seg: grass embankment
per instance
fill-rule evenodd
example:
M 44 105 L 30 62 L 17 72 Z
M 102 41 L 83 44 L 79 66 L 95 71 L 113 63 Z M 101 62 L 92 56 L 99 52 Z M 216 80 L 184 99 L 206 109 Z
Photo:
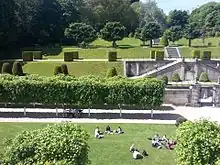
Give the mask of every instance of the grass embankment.
M 106 135 L 104 139 L 98 140 L 94 138 L 93 132 L 96 125 L 99 125 L 103 130 L 107 124 L 81 124 L 80 125 L 84 126 L 87 131 L 92 135 L 89 141 L 90 149 L 89 157 L 93 165 L 139 165 L 175 165 L 175 151 L 172 151 L 165 149 L 158 150 L 151 147 L 151 141 L 147 140 L 147 137 L 152 137 L 155 133 L 159 133 L 161 135 L 165 134 L 169 137 L 175 134 L 175 126 L 169 125 L 157 125 L 135 124 L 120 124 L 126 133 L 122 135 Z M 25 130 L 32 130 L 41 128 L 46 125 L 42 123 L 38 124 L 34 123 L 0 123 L 0 139 L 11 138 L 21 132 Z M 129 147 L 133 142 L 136 146 L 136 147 L 142 150 L 146 150 L 149 154 L 149 157 L 147 157 L 142 160 L 133 160 L 132 155 L 129 151 Z M 4 152 L 3 139 L 0 142 L 0 153 Z M 118 124 L 110 124 L 113 130 L 117 128 Z

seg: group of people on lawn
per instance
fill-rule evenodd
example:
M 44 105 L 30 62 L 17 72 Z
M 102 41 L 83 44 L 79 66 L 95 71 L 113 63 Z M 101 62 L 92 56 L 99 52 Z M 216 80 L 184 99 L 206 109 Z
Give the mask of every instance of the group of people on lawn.
M 168 139 L 165 134 L 163 137 L 161 137 L 157 134 L 152 138 L 148 138 L 150 141 L 151 139 L 152 147 L 159 149 L 160 149 L 164 146 L 166 148 L 170 150 L 174 149 L 175 145 L 176 145 L 176 141 Z M 108 125 L 105 130 L 104 133 L 100 131 L 99 127 L 97 126 L 95 130 L 95 138 L 99 139 L 104 138 L 104 134 L 123 134 L 124 132 L 120 126 L 116 129 L 117 130 L 112 131 L 109 125 Z M 136 145 L 132 144 L 129 150 L 132 154 L 133 155 L 133 159 L 142 159 L 147 156 L 148 156 L 148 154 L 144 149 L 142 153 L 141 153 L 139 149 L 135 148 L 135 146 Z

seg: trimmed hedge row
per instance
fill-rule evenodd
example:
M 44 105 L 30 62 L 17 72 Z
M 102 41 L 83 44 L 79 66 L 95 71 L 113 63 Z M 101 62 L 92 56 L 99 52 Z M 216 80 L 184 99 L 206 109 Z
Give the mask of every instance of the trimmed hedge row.
M 159 51 L 151 50 L 150 54 L 150 58 L 153 59 L 157 60 L 156 61 L 160 60 L 164 60 L 164 51 Z
M 10 103 L 31 103 L 54 104 L 81 105 L 90 107 L 93 105 L 102 105 L 106 104 L 113 105 L 123 104 L 130 105 L 139 105 L 150 108 L 159 106 L 163 103 L 164 89 L 165 87 L 163 82 L 159 80 L 155 79 L 144 79 L 130 80 L 123 78 L 102 79 L 95 77 L 82 77 L 78 78 L 67 76 L 55 76 L 50 78 L 37 76 L 27 76 L 18 78 L 8 75 L 0 76 L 0 102 L 3 103 L 9 102 Z
M 203 60 L 210 60 L 211 58 L 211 51 L 203 51 L 202 56 L 201 53 L 199 50 L 193 50 L 192 53 L 192 57 L 195 58 L 201 59 L 200 58 Z
M 111 62 L 117 61 L 117 52 L 115 51 L 110 51 L 107 53 L 108 57 L 108 61 Z

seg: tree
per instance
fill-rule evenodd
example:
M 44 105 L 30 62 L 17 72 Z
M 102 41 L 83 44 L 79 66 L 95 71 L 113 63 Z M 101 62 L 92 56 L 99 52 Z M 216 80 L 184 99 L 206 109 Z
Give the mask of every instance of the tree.
M 97 39 L 97 35 L 95 30 L 89 25 L 87 25 L 83 23 L 71 23 L 68 28 L 65 29 L 65 35 L 66 37 L 71 39 L 78 45 L 84 44 L 88 45 L 92 42 Z
M 122 40 L 125 36 L 125 32 L 126 28 L 118 22 L 110 22 L 106 24 L 104 28 L 100 31 L 101 37 L 103 39 L 107 41 L 112 41 L 112 46 L 114 47 L 118 46 L 116 45 L 116 41 Z
M 116 68 L 114 67 L 113 67 L 109 69 L 108 70 L 106 74 L 106 78 L 114 77 L 118 75 L 117 72 Z
M 212 165 L 216 165 L 217 162 L 220 156 L 220 140 L 219 142 L 220 135 L 219 133 L 220 129 L 220 125 L 214 122 L 209 121 L 205 120 L 202 120 L 193 122 L 189 121 L 185 122 L 179 126 L 176 132 L 177 143 L 176 152 L 176 156 L 177 160 L 176 161 L 177 165 L 188 164 L 208 165 L 208 164 Z
M 175 26 L 171 27 L 171 28 L 166 30 L 165 33 L 165 34 L 168 38 L 170 42 L 171 40 L 173 43 L 178 40 L 182 38 L 182 31 L 181 27 L 177 26 Z
M 185 27 L 188 23 L 189 16 L 187 12 L 187 11 L 178 10 L 174 10 L 170 12 L 167 19 L 168 25 L 170 27 L 174 26 L 178 26 L 182 28 L 186 28 Z
M 4 151 L 3 164 L 47 164 L 45 163 L 51 164 L 55 164 L 62 163 L 66 165 L 85 165 L 89 164 L 89 160 L 88 156 L 89 152 L 89 144 L 88 146 L 89 135 L 83 127 L 69 123 L 58 123 L 60 124 L 49 125 L 41 129 L 36 130 L 32 131 L 25 131 L 16 136 L 15 138 L 8 141 L 7 146 Z
M 160 43 L 166 47 L 167 46 L 169 46 L 169 43 L 168 38 L 166 34 L 164 34 L 160 41 Z
M 162 9 L 160 9 L 157 5 L 156 1 L 152 0 L 154 1 L 150 0 L 152 1 L 148 1 L 144 3 L 140 3 L 140 11 L 139 15 L 140 23 L 139 27 L 144 27 L 147 23 L 151 22 L 155 22 L 155 23 L 159 24 L 163 32 L 164 28 L 165 30 L 166 22 L 166 16 Z
M 151 22 L 147 24 L 143 27 L 143 28 L 141 32 L 141 38 L 145 41 L 150 40 L 150 47 L 152 47 L 152 39 L 154 39 L 159 38 L 161 34 L 161 30 L 159 25 L 156 23 Z
M 24 74 L 23 75 L 23 70 L 21 64 L 18 62 L 14 62 L 13 65 L 12 70 L 12 74 L 18 76 L 23 76 Z
M 191 40 L 199 37 L 200 35 L 200 31 L 196 29 L 195 30 L 195 25 L 191 24 L 190 24 L 186 25 L 186 27 L 184 33 L 185 38 L 189 40 L 188 46 L 191 47 Z

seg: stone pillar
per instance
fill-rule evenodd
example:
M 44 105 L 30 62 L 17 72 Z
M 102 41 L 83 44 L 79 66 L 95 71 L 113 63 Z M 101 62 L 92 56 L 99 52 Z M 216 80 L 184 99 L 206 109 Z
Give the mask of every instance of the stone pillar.
M 127 77 L 127 68 L 128 70 L 127 66 L 127 62 L 125 61 L 123 62 L 124 70 L 124 76 Z
M 184 63 L 181 64 L 180 74 L 180 78 L 183 82 L 185 79 L 185 68 Z
M 214 85 L 213 90 L 213 105 L 217 107 L 220 107 L 220 84 L 216 84 L 218 85 Z
M 194 66 L 194 70 L 195 74 L 194 72 L 194 78 L 195 82 L 197 82 L 196 78 L 197 79 L 199 75 L 199 68 L 198 63 L 198 59 L 196 57 Z
M 136 76 L 139 76 L 140 74 L 140 65 L 137 61 L 136 63 Z
M 191 86 L 191 98 L 190 105 L 194 107 L 200 107 L 201 105 L 200 101 L 201 95 L 201 85 L 199 84 L 195 84 Z

